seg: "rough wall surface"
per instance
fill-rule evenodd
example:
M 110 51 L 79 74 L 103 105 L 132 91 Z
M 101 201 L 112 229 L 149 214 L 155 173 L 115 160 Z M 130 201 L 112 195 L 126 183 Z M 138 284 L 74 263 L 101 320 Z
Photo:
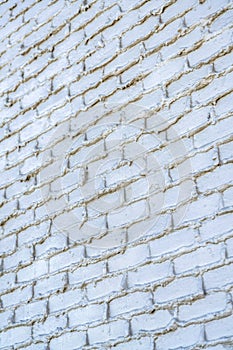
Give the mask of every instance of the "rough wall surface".
M 186 1 L 101 0 L 67 1 L 63 0 L 21 1 L 1 1 L 0 10 L 1 69 L 0 82 L 1 129 L 0 133 L 1 261 L 0 294 L 1 302 L 0 325 L 1 332 L 0 349 L 61 350 L 83 349 L 150 350 L 185 349 L 233 349 L 233 264 L 232 197 L 233 66 L 232 38 L 233 4 L 231 0 Z M 112 197 L 117 191 L 122 194 L 117 203 Z M 110 195 L 109 200 L 99 203 L 98 199 Z M 98 179 L 104 183 L 92 186 Z

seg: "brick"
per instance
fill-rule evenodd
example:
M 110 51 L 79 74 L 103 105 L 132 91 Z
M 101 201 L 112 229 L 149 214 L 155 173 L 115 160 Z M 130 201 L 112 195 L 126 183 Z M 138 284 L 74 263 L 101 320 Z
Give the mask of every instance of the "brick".
M 208 295 L 203 299 L 198 300 L 194 302 L 190 305 L 183 305 L 179 306 L 178 316 L 179 320 L 188 322 L 187 321 L 195 319 L 204 318 L 222 312 L 226 309 L 227 303 L 226 294 L 221 292 L 220 293 L 216 293 Z
M 63 316 L 50 316 L 42 323 L 35 324 L 33 327 L 33 335 L 34 339 L 40 339 L 44 337 L 55 333 L 59 331 L 64 329 L 66 326 L 67 320 L 65 315 L 61 315 Z
M 178 20 L 172 21 L 173 22 L 167 24 L 162 30 L 159 28 L 146 40 L 145 41 L 145 45 L 147 50 L 153 50 L 161 46 L 166 46 L 166 42 L 172 39 L 177 33 L 178 35 L 178 30 L 180 26 L 180 19 L 176 19 Z M 155 24 L 157 24 L 156 21 Z
M 186 16 L 187 25 L 190 26 L 191 26 L 202 21 L 204 19 L 212 16 L 221 9 L 225 6 L 227 5 L 228 1 L 226 0 L 222 1 L 221 4 L 217 1 L 216 0 L 209 3 L 204 2 L 201 6 L 195 6 L 192 11 L 189 12 Z
M 174 81 L 169 85 L 168 89 L 168 93 L 169 97 L 173 97 L 175 96 L 179 93 L 185 92 L 186 90 L 194 88 L 194 86 L 200 82 L 200 80 L 206 77 L 208 73 L 208 69 L 205 65 L 199 69 L 193 70 L 192 71 L 185 74 L 179 79 Z
M 149 89 L 154 88 L 160 84 L 163 83 L 168 80 L 171 80 L 171 78 L 182 71 L 184 63 L 184 59 L 182 58 L 176 58 L 178 59 L 169 60 L 168 62 L 164 63 L 163 63 L 159 66 L 149 75 L 144 79 L 144 86 L 146 90 Z
M 13 273 L 4 273 L 0 278 L 0 292 L 7 292 L 5 291 L 10 290 L 15 287 L 15 274 Z
M 101 305 L 97 304 L 91 304 L 93 305 L 88 305 L 84 307 L 80 307 L 68 313 L 69 322 L 69 326 L 72 327 L 90 324 L 97 321 L 102 321 L 104 316 L 104 306 L 102 303 Z
M 218 53 L 223 48 L 229 45 L 231 41 L 231 34 L 229 30 L 226 30 L 217 36 L 204 43 L 201 47 L 191 52 L 188 56 L 189 61 L 192 67 L 202 62 L 204 62 L 208 60 L 214 55 Z
M 180 328 L 173 332 L 162 336 L 156 341 L 156 347 L 158 350 L 171 349 L 175 349 L 178 347 L 182 348 L 189 347 L 193 347 L 198 343 L 201 338 L 201 326 L 199 325 L 192 325 L 184 328 Z
M 67 239 L 64 235 L 58 234 L 54 235 L 52 235 L 47 238 L 43 243 L 36 245 L 36 256 L 40 257 L 43 256 L 49 255 L 62 250 L 67 247 Z
M 40 277 L 48 273 L 48 262 L 44 260 L 36 260 L 30 265 L 20 270 L 19 271 L 17 274 L 17 280 L 19 283 L 28 281 L 35 280 Z
M 140 55 L 140 49 L 139 45 L 136 45 L 131 48 L 125 51 L 119 52 L 116 58 L 115 58 L 110 62 L 105 65 L 104 70 L 105 75 L 107 75 L 119 71 L 117 70 L 122 70 L 123 68 L 128 66 L 130 62 L 136 61 L 139 59 Z
M 51 257 L 49 263 L 49 270 L 50 272 L 54 272 L 58 270 L 63 268 L 63 269 L 69 266 L 76 264 L 82 260 L 83 256 L 83 248 L 80 246 L 76 246 L 78 247 L 73 248 L 61 253 Z
M 226 11 L 221 15 L 216 18 L 212 23 L 209 28 L 211 32 L 213 32 L 218 31 L 223 29 L 221 28 L 225 28 L 229 26 L 232 22 L 233 11 L 230 9 L 229 9 Z
M 31 244 L 32 242 L 35 243 L 36 241 L 41 239 L 45 237 L 48 231 L 49 226 L 49 222 L 47 221 L 48 222 L 43 222 L 37 225 L 28 227 L 27 229 L 21 231 L 18 236 L 18 243 L 20 246 L 24 244 Z
M 179 230 L 164 236 L 153 241 L 150 244 L 151 255 L 154 257 L 158 257 L 162 255 L 174 252 L 178 252 L 184 248 L 192 246 L 195 241 L 195 232 L 193 229 L 189 228 L 190 229 L 185 229 Z
M 114 322 L 110 322 L 96 327 L 88 329 L 88 333 L 89 341 L 91 345 L 101 343 L 102 343 L 104 339 L 105 343 L 107 341 L 125 337 L 128 335 L 128 322 L 124 320 L 118 320 Z
M 193 171 L 193 173 L 198 173 L 204 170 L 211 170 L 212 167 L 217 164 L 218 160 L 218 156 L 216 150 L 217 149 L 212 149 L 209 151 L 203 152 L 195 154 L 195 156 L 191 157 L 190 160 Z
M 88 300 L 99 299 L 111 295 L 115 292 L 119 292 L 121 289 L 122 276 L 117 276 L 115 277 L 109 278 L 109 277 L 99 281 L 90 284 L 86 287 Z
M 19 344 L 22 344 L 30 340 L 31 336 L 31 329 L 32 328 L 24 326 L 26 327 L 22 327 L 12 328 L 2 333 L 1 337 L 1 341 L 0 344 L 2 348 L 5 347 L 15 346 Z
M 231 164 L 227 164 L 220 167 L 218 167 L 213 171 L 204 175 L 197 179 L 197 185 L 200 192 L 204 192 L 210 189 L 217 188 L 221 186 L 223 186 L 231 182 L 231 181 L 233 174 L 233 168 Z
M 166 310 L 161 310 L 157 311 L 152 314 L 145 314 L 133 317 L 133 318 L 131 322 L 131 326 L 133 334 L 137 334 L 141 332 L 145 332 L 152 331 L 156 333 L 157 332 L 162 329 L 166 328 L 172 320 L 172 315 Z
M 60 57 L 60 56 L 68 51 L 69 51 L 80 43 L 84 38 L 84 34 L 83 30 L 79 30 L 79 31 L 72 32 L 65 40 L 55 46 L 55 48 L 54 53 L 55 57 Z
M 156 19 L 154 16 L 150 16 L 148 19 L 141 24 L 141 23 L 125 33 L 122 37 L 122 43 L 123 47 L 127 47 L 140 40 L 144 40 L 142 39 L 149 34 L 154 28 L 157 23 Z
M 49 299 L 49 303 L 50 313 L 59 311 L 63 309 L 66 309 L 70 307 L 74 307 L 75 305 L 79 304 L 82 299 L 83 295 L 81 294 L 83 294 L 82 290 L 78 289 L 73 289 L 75 290 L 70 290 L 66 292 L 54 295 L 52 295 Z
M 223 197 L 224 205 L 225 207 L 229 207 L 233 205 L 233 187 L 228 188 L 226 191 L 223 192 Z
M 231 316 L 227 316 L 229 317 L 222 318 L 218 320 L 210 321 L 212 322 L 207 323 L 205 327 L 206 335 L 208 341 L 225 337 L 225 338 L 233 336 L 232 335 L 232 325 L 233 317 Z
M 129 287 L 133 287 L 137 285 L 144 285 L 151 282 L 156 283 L 160 283 L 161 280 L 165 280 L 166 279 L 170 276 L 171 272 L 171 266 L 170 262 L 165 261 L 167 262 L 154 264 L 149 264 L 138 268 L 134 271 L 129 271 L 128 274 L 128 285 Z
M 68 350 L 72 350 L 74 349 L 74 345 L 76 344 L 79 346 L 84 346 L 86 343 L 86 333 L 84 332 L 79 332 L 75 331 L 73 332 L 65 333 L 60 336 L 56 338 L 52 338 L 50 342 L 50 349 L 53 350 L 63 350 L 64 348 Z
M 196 45 L 202 40 L 203 36 L 203 34 L 200 28 L 200 27 L 193 28 L 189 33 L 185 33 L 185 35 L 178 37 L 175 41 L 169 38 L 169 31 L 171 34 L 173 27 L 174 29 L 174 34 L 178 34 L 179 33 L 180 25 L 180 19 L 176 19 L 178 20 L 174 21 L 169 24 L 160 32 L 160 36 L 162 36 L 165 32 L 168 40 L 169 39 L 173 41 L 168 45 L 166 45 L 166 41 L 165 40 L 165 45 L 161 48 L 160 52 L 162 57 L 169 58 L 176 56 L 177 56 L 188 50 Z M 170 32 L 169 30 L 171 28 Z
M 222 289 L 223 287 L 230 286 L 232 282 L 232 278 L 233 274 L 232 275 L 233 268 L 233 264 L 229 264 L 229 265 L 224 266 L 208 271 L 203 275 L 205 288 L 208 292 L 208 290 L 217 289 Z
M 145 245 L 141 245 L 135 247 L 129 248 L 122 254 L 117 255 L 113 257 L 108 260 L 108 264 L 109 270 L 110 272 L 128 268 L 132 266 L 136 265 L 146 260 L 148 255 L 148 251 L 146 246 Z
M 140 309 L 141 308 L 148 308 L 152 306 L 152 302 L 150 293 L 148 292 L 133 292 L 135 293 L 128 294 L 125 296 L 114 299 L 110 302 L 110 316 L 113 317 L 129 312 L 133 312 Z
M 8 310 L 6 311 L 2 311 L 0 314 L 0 328 L 1 330 L 5 328 L 12 323 L 13 315 L 13 310 Z
M 156 303 L 163 303 L 175 301 L 181 299 L 189 298 L 196 295 L 200 295 L 203 293 L 201 287 L 200 282 L 199 280 L 194 278 L 195 277 L 185 277 L 173 281 L 168 284 L 167 286 L 163 287 L 157 287 L 157 288 L 154 293 L 154 298 Z
M 231 214 L 224 214 L 226 215 L 217 216 L 214 218 L 210 220 L 203 222 L 201 227 L 200 228 L 200 233 L 202 240 L 206 240 L 211 239 L 216 237 L 220 237 L 224 234 L 232 230 L 230 222 L 231 222 Z
M 115 349 L 118 350 L 129 350 L 127 349 L 141 350 L 142 348 L 150 350 L 153 350 L 154 348 L 154 343 L 152 339 L 148 337 L 143 337 L 143 338 L 136 340 L 131 340 L 125 343 L 120 343 L 115 346 Z
M 196 1 L 194 0 L 190 0 L 185 3 L 185 6 L 182 5 L 184 4 L 180 1 L 178 1 L 174 3 L 166 8 L 162 15 L 162 21 L 167 22 L 173 18 L 174 18 L 179 15 L 185 11 L 192 10 L 195 5 L 196 5 Z
M 1 255 L 9 253 L 11 253 L 15 250 L 16 246 L 16 235 L 12 234 L 12 235 L 4 237 L 1 240 L 1 249 L 0 251 Z
M 233 155 L 232 146 L 232 142 L 228 142 L 228 143 L 223 144 L 219 146 L 220 153 L 220 157 L 222 161 L 227 161 L 232 159 Z
M 106 45 L 102 48 L 96 51 L 90 56 L 85 60 L 87 70 L 91 70 L 91 69 L 100 67 L 104 66 L 110 61 L 111 61 L 113 55 L 117 52 L 118 46 L 118 39 L 114 39 L 107 45 Z M 98 64 L 95 63 L 98 62 Z
M 32 288 L 29 284 L 29 286 L 22 287 L 24 288 L 14 290 L 13 292 L 2 295 L 2 299 L 3 305 L 4 308 L 19 304 L 23 303 L 24 302 L 28 302 L 32 297 Z
M 37 302 L 32 302 L 28 304 L 22 305 L 17 308 L 15 312 L 15 322 L 17 322 L 28 321 L 40 318 L 43 318 L 46 314 L 46 302 L 44 301 L 35 301 Z
M 34 294 L 36 298 L 39 297 L 45 297 L 51 294 L 52 293 L 63 290 L 64 286 L 65 286 L 67 277 L 65 273 L 58 273 L 58 274 L 51 276 L 50 274 L 50 276 L 46 278 L 38 279 L 34 287 Z
M 222 72 L 229 68 L 229 63 L 233 57 L 233 52 L 231 52 L 215 59 L 214 64 L 215 70 L 218 72 Z
M 197 250 L 190 253 L 185 254 L 179 257 L 174 260 L 176 274 L 181 274 L 185 272 L 194 269 L 198 269 L 207 266 L 215 264 L 221 261 L 223 257 L 223 246 L 221 245 L 216 246 L 212 245 L 207 246 L 199 248 Z
M 0 327 L 2 332 L 1 348 L 34 350 L 77 349 L 141 349 L 154 350 L 203 348 L 221 350 L 226 346 L 231 347 L 232 339 L 230 310 L 232 293 L 232 222 L 230 210 L 232 205 L 231 169 L 232 153 L 230 140 L 232 127 L 232 32 L 231 27 L 232 7 L 229 0 L 196 1 L 154 1 L 136 0 L 132 2 L 107 0 L 49 1 L 10 3 L 6 1 L 0 5 L 0 30 L 2 47 L 0 55 L 2 74 L 0 79 L 1 139 L 0 166 L 2 170 L 0 192 L 2 225 L 0 231 L 2 244 L 0 249 L 1 299 Z M 79 230 L 94 239 L 84 245 L 66 232 L 58 234 L 59 223 L 66 224 L 68 208 L 82 220 L 85 207 L 70 207 L 77 204 L 78 199 L 97 194 L 106 175 L 106 188 L 129 181 L 117 206 L 105 205 L 106 213 L 95 214 L 101 198 L 86 203 L 88 219 Z M 56 180 L 56 163 L 43 169 L 49 173 L 46 178 L 41 177 L 41 167 L 49 158 L 63 156 L 65 175 Z M 129 123 L 126 140 L 114 148 L 117 131 L 107 136 L 109 126 Z M 62 197 L 66 202 L 47 200 L 45 193 L 48 186 L 55 196 L 60 180 L 62 184 Z M 55 146 L 50 146 L 49 141 L 54 142 L 58 129 L 71 137 L 70 150 L 62 140 Z M 123 166 L 113 170 L 111 166 L 122 159 L 134 158 L 133 167 Z M 55 205 L 52 209 L 64 212 L 53 220 L 47 209 L 51 203 Z M 96 239 L 102 228 L 109 228 L 102 238 Z M 133 182 L 143 169 L 143 177 Z M 105 201 L 112 199 L 113 194 L 104 196 Z M 77 152 L 69 157 L 69 151 L 75 148 Z M 85 175 L 81 173 L 86 166 L 88 170 Z
M 92 73 L 86 75 L 84 80 L 84 77 L 82 77 L 76 81 L 70 84 L 70 92 L 71 96 L 75 96 L 80 94 L 87 90 L 96 85 L 97 82 L 101 79 L 102 75 L 102 74 L 101 70 L 97 70 Z
M 199 220 L 201 218 L 205 217 L 209 215 L 213 215 L 218 211 L 219 203 L 219 198 L 217 194 L 213 194 L 206 197 L 203 196 L 198 199 L 187 206 L 187 210 L 182 218 L 181 216 L 182 222 L 195 221 Z M 181 215 L 179 211 L 177 211 L 174 216 L 174 218 L 175 222 L 180 220 L 180 215 Z M 179 209 L 180 210 L 183 208 Z
M 113 211 L 108 215 L 108 219 L 109 229 L 113 229 L 117 227 L 124 227 L 128 224 L 132 222 L 132 217 L 136 220 L 142 219 L 147 217 L 148 213 L 148 207 L 146 201 L 142 200 L 128 205 L 118 210 Z
M 215 79 L 211 81 L 208 85 L 204 87 L 199 90 L 193 92 L 192 95 L 192 99 L 194 103 L 201 104 L 209 103 L 209 102 L 214 100 L 214 99 L 222 94 L 226 93 L 226 92 L 231 90 L 231 83 L 233 75 L 233 72 Z

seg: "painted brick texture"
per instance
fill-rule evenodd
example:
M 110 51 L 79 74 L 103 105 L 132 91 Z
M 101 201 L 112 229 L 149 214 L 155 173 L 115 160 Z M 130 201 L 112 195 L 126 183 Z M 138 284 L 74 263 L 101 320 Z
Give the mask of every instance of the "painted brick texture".
M 128 0 L 27 0 L 21 1 L 5 0 L 0 3 L 0 171 L 0 333 L 0 349 L 7 350 L 105 350 L 233 349 L 233 232 L 232 227 L 233 165 L 232 137 L 233 123 L 233 36 L 232 31 L 233 5 L 231 0 L 170 0 L 164 1 Z

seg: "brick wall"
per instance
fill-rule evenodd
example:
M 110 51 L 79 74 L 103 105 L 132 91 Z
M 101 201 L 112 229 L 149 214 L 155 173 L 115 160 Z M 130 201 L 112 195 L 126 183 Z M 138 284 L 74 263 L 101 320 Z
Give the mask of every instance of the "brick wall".
M 67 0 L 1 1 L 0 10 L 0 92 L 1 126 L 0 133 L 1 265 L 0 288 L 1 311 L 0 316 L 0 349 L 54 350 L 97 349 L 135 350 L 200 349 L 218 350 L 233 349 L 233 272 L 232 189 L 233 71 L 232 0 L 179 0 L 155 1 Z

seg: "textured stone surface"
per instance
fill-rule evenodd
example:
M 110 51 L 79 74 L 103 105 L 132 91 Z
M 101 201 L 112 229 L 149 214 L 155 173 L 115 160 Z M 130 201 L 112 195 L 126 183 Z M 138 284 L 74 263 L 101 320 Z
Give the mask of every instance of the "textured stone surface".
M 232 305 L 233 296 L 232 163 L 233 98 L 232 37 L 233 8 L 231 0 L 169 0 L 165 1 L 125 0 L 41 0 L 9 1 L 0 3 L 0 119 L 0 221 L 0 275 L 0 349 L 7 350 L 94 350 L 111 349 L 128 350 L 207 349 L 220 350 L 233 348 Z M 75 217 L 81 218 L 78 226 L 71 227 Z M 91 239 L 100 232 L 104 236 L 97 241 Z

